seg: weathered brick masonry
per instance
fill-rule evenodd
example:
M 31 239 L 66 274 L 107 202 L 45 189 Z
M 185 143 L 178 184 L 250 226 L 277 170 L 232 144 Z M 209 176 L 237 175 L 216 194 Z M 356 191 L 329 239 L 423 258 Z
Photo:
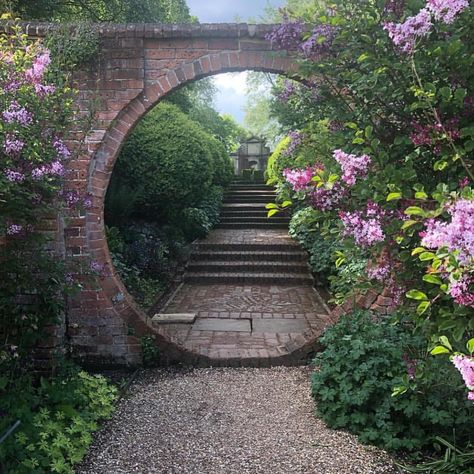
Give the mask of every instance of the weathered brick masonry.
M 273 51 L 265 36 L 273 27 L 268 25 L 224 24 L 192 25 L 172 25 L 144 24 L 138 25 L 97 25 L 100 37 L 100 49 L 95 64 L 78 73 L 75 78 L 78 113 L 85 116 L 92 115 L 93 127 L 87 134 L 77 131 L 71 144 L 84 143 L 77 158 L 70 162 L 67 186 L 92 195 L 92 207 L 83 214 L 71 216 L 61 233 L 64 238 L 66 252 L 77 259 L 94 260 L 106 266 L 111 274 L 99 281 L 97 286 L 85 285 L 80 295 L 70 302 L 66 327 L 51 332 L 62 336 L 65 328 L 75 357 L 94 364 L 135 364 L 141 361 L 140 336 L 155 333 L 148 318 L 135 304 L 114 272 L 106 241 L 103 216 L 105 195 L 116 158 L 127 136 L 142 116 L 170 92 L 191 81 L 218 73 L 247 70 L 265 71 L 292 76 L 296 68 L 295 59 Z M 157 342 L 169 358 L 193 359 L 193 353 L 187 354 L 155 332 Z M 25 32 L 32 38 L 42 38 L 54 26 L 47 24 L 24 24 Z M 54 341 L 48 345 L 54 348 Z

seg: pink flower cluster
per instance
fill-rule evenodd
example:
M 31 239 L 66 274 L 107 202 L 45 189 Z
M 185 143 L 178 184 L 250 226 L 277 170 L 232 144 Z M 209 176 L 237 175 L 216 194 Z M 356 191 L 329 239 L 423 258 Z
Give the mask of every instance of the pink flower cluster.
M 42 54 L 38 55 L 34 60 L 33 64 L 31 68 L 25 71 L 25 76 L 28 82 L 34 85 L 36 93 L 41 96 L 51 93 L 55 92 L 55 87 L 51 85 L 43 85 L 41 82 L 47 67 L 51 63 L 50 54 L 48 50 Z
M 448 291 L 451 296 L 457 304 L 469 307 L 474 307 L 474 279 L 471 275 L 463 274 L 459 280 L 450 283 Z
M 426 222 L 426 231 L 421 241 L 421 245 L 431 249 L 446 248 L 451 252 L 458 251 L 457 259 L 465 266 L 474 264 L 474 200 L 460 199 L 446 209 L 451 217 L 451 222 L 444 222 L 440 220 L 431 219 Z
M 342 178 L 343 181 L 350 186 L 353 186 L 356 182 L 356 178 L 365 176 L 371 161 L 370 157 L 367 155 L 357 156 L 353 154 L 348 154 L 339 149 L 333 152 L 333 157 L 340 165 L 343 173 Z
M 10 104 L 9 108 L 2 113 L 2 117 L 7 124 L 17 123 L 25 127 L 31 124 L 33 120 L 33 116 L 31 112 L 27 111 L 27 109 L 21 106 L 18 102 L 14 100 Z
M 456 16 L 466 8 L 468 8 L 469 4 L 467 0 L 428 0 L 426 5 L 433 15 L 436 20 L 449 24 L 453 22 Z
M 366 209 L 362 211 L 345 212 L 341 211 L 339 215 L 344 227 L 344 235 L 353 237 L 357 245 L 361 247 L 368 247 L 378 242 L 385 240 L 385 235 L 382 226 L 382 219 L 384 216 L 384 212 L 382 208 L 373 202 L 369 202 Z
M 466 386 L 469 390 L 468 399 L 474 401 L 474 358 L 468 356 L 462 355 L 456 355 L 452 358 L 452 362 L 461 374 L 462 377 Z
M 386 281 L 390 277 L 392 269 L 391 261 L 387 260 L 384 260 L 379 262 L 374 265 L 369 266 L 366 271 L 369 278 L 382 282 Z
M 294 191 L 299 191 L 306 190 L 310 184 L 314 174 L 313 168 L 309 167 L 305 169 L 296 169 L 292 170 L 287 168 L 283 170 L 283 175 L 288 183 L 292 185 Z
M 426 7 L 420 10 L 418 14 L 412 17 L 408 17 L 404 23 L 395 23 L 389 22 L 385 23 L 384 28 L 388 33 L 394 44 L 400 48 L 403 52 L 408 53 L 413 52 L 417 39 L 424 37 L 430 32 L 432 25 L 432 15 L 436 21 L 442 21 L 447 24 L 452 23 L 457 15 L 470 5 L 467 0 L 427 0 Z

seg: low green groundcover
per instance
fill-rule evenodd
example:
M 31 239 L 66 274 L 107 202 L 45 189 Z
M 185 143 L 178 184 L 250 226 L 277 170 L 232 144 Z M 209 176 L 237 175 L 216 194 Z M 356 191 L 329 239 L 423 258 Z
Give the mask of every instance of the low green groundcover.
M 402 323 L 394 324 L 392 319 L 357 310 L 352 314 L 341 318 L 338 323 L 326 331 L 321 340 L 326 349 L 314 359 L 318 369 L 312 377 L 312 391 L 316 404 L 316 410 L 329 427 L 346 429 L 359 436 L 360 442 L 374 444 L 389 450 L 400 450 L 416 451 L 431 447 L 436 434 L 460 447 L 467 445 L 472 434 L 472 423 L 474 411 L 472 402 L 467 401 L 465 388 L 454 367 L 449 360 L 432 356 L 426 353 L 426 338 L 413 333 L 412 328 Z M 401 384 L 402 378 L 410 377 L 410 390 L 395 397 L 391 395 L 393 387 Z
M 68 365 L 62 367 L 60 374 L 50 380 L 43 378 L 35 384 L 30 375 L 11 381 L 7 391 L 0 392 L 0 433 L 2 434 L 18 420 L 22 421 L 17 430 L 0 445 L 0 472 L 11 473 L 72 473 L 74 465 L 83 459 L 92 441 L 92 433 L 98 429 L 98 421 L 108 418 L 112 413 L 117 395 L 117 389 L 109 384 L 103 376 L 89 374 L 75 367 Z

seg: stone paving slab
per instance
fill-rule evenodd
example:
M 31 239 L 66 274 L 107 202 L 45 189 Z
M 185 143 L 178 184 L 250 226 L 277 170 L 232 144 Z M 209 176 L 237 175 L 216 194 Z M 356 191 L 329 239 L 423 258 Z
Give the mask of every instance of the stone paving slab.
M 204 244 L 220 244 L 224 243 L 229 244 L 279 244 L 299 248 L 298 244 L 288 235 L 287 229 L 253 229 L 240 229 L 236 230 L 232 229 L 215 229 L 204 239 L 198 242 Z
M 205 318 L 198 318 L 193 325 L 192 330 L 195 331 L 206 331 L 239 332 L 251 332 L 251 327 L 250 320 L 246 319 L 227 319 Z
M 252 320 L 252 331 L 255 333 L 269 332 L 278 333 L 299 333 L 304 331 L 309 328 L 309 324 L 305 320 L 295 319 L 258 319 Z

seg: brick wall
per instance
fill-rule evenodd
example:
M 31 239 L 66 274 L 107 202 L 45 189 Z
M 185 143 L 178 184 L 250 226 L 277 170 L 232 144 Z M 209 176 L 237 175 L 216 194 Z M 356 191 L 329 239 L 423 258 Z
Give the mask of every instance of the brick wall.
M 264 71 L 291 75 L 296 68 L 295 61 L 271 50 L 271 45 L 264 37 L 273 28 L 269 25 L 223 24 L 201 25 L 101 25 L 96 27 L 100 36 L 100 50 L 95 64 L 76 74 L 74 84 L 79 93 L 76 101 L 78 118 L 92 117 L 93 128 L 86 134 L 76 124 L 69 145 L 78 151 L 77 158 L 70 162 L 67 187 L 92 195 L 92 207 L 83 214 L 69 215 L 64 229 L 58 229 L 58 243 L 64 241 L 63 251 L 79 261 L 96 261 L 108 268 L 110 274 L 100 279 L 96 286 L 85 281 L 83 292 L 70 301 L 66 327 L 52 328 L 50 346 L 41 348 L 47 350 L 55 346 L 53 339 L 62 340 L 66 333 L 75 357 L 93 365 L 122 364 L 138 364 L 141 358 L 139 337 L 153 332 L 150 322 L 145 314 L 136 306 L 113 269 L 104 232 L 103 210 L 106 191 L 116 158 L 126 137 L 144 114 L 170 92 L 191 81 L 218 73 L 247 70 Z M 54 25 L 44 24 L 23 24 L 25 32 L 32 38 L 42 38 Z M 180 350 L 156 333 L 157 342 L 170 359 L 181 357 Z M 8 31 L 8 25 L 0 23 L 0 31 Z

